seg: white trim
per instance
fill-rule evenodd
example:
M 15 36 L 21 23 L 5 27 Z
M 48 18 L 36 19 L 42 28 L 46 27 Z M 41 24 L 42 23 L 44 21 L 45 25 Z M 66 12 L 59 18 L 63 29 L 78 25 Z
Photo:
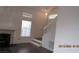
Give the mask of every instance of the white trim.
M 41 46 L 41 45 L 32 41 L 31 43 L 39 47 Z

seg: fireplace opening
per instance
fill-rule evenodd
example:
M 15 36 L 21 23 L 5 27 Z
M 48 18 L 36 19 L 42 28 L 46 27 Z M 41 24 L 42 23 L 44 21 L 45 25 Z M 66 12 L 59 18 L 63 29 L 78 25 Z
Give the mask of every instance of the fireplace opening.
M 7 33 L 0 33 L 0 47 L 9 47 L 10 45 L 10 38 L 11 34 Z

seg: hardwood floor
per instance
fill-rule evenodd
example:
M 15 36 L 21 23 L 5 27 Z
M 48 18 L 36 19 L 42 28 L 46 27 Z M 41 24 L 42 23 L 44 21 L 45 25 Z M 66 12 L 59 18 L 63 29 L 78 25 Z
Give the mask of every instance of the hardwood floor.
M 28 44 L 21 44 L 13 45 L 9 47 L 0 47 L 0 53 L 52 53 L 52 52 L 44 48 L 40 47 L 38 47 L 30 43 L 26 43 Z

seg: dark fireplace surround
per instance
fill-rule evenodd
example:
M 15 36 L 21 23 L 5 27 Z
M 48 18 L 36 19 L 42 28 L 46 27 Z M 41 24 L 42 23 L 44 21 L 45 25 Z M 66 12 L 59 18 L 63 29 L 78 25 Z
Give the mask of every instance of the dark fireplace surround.
M 10 40 L 11 34 L 9 33 L 0 33 L 0 47 L 9 47 L 10 45 Z
M 14 32 L 14 30 L 0 30 L 0 47 L 9 47 L 11 43 L 12 44 L 13 44 Z

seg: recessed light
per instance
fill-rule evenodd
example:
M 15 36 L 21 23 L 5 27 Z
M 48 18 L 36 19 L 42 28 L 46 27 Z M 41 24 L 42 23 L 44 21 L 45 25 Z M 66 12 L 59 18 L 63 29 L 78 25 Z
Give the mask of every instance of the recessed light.
M 48 14 L 49 13 L 45 13 L 46 17 Z

